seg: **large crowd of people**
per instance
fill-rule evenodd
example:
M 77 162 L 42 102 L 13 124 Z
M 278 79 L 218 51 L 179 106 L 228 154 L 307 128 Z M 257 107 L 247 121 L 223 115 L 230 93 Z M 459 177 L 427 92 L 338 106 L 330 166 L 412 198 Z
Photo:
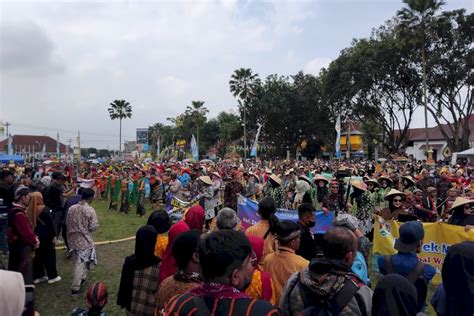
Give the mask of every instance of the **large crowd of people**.
M 428 297 L 427 288 L 436 271 L 431 265 L 419 262 L 417 255 L 424 239 L 423 222 L 442 222 L 463 227 L 470 233 L 474 233 L 474 171 L 469 165 L 428 164 L 407 159 L 381 161 L 259 161 L 183 162 L 169 161 L 161 163 L 115 162 L 76 165 L 61 163 L 47 165 L 3 166 L 0 172 L 0 248 L 9 273 L 20 273 L 26 287 L 45 282 L 52 284 L 63 281 L 56 268 L 56 244 L 64 243 L 68 257 L 74 259 L 74 271 L 71 280 L 71 296 L 83 293 L 88 271 L 97 264 L 93 233 L 99 226 L 92 199 L 106 200 L 110 211 L 128 213 L 134 208 L 138 217 L 149 215 L 147 225 L 137 228 L 134 253 L 124 259 L 117 302 L 126 315 L 326 315 L 415 315 L 425 312 L 428 299 L 439 315 L 474 315 L 474 238 L 450 247 L 442 271 L 443 284 L 438 286 L 433 297 Z M 369 258 L 376 214 L 386 220 L 397 220 L 402 223 L 395 245 L 397 255 L 377 257 L 382 278 L 372 285 Z M 244 231 L 238 215 L 239 196 L 257 201 L 259 221 Z M 333 227 L 324 234 L 314 235 L 310 229 L 316 225 L 316 209 L 334 216 Z M 101 290 L 101 305 L 90 304 L 90 310 L 76 309 L 74 315 L 102 315 L 106 300 L 105 284 L 92 285 Z M 276 217 L 277 208 L 298 210 L 298 221 L 280 220 Z M 176 208 L 174 200 L 189 206 L 179 220 L 172 216 Z M 1 315 L 15 315 L 12 301 L 0 305 Z M 0 295 L 6 288 L 0 284 Z

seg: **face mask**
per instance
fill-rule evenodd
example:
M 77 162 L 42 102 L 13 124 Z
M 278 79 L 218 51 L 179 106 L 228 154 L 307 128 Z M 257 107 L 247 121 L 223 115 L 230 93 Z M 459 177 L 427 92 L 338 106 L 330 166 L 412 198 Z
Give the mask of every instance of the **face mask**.
M 310 228 L 314 227 L 316 224 L 316 222 L 314 221 L 308 221 L 306 224 L 307 227 Z

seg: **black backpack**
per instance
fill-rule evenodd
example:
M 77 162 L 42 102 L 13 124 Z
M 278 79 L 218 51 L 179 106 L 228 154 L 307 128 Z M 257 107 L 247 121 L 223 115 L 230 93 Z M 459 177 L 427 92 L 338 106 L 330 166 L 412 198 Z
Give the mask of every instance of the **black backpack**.
M 425 264 L 421 262 L 417 262 L 417 264 L 413 270 L 408 274 L 406 278 L 414 285 L 417 291 L 417 299 L 419 310 L 422 310 L 425 304 L 426 299 L 427 295 L 427 282 L 423 276 L 423 272 L 424 270 Z M 393 270 L 392 259 L 391 255 L 384 256 L 387 274 L 395 273 Z
M 365 305 L 356 294 L 357 292 L 364 284 L 351 278 L 347 278 L 344 282 L 344 284 L 340 290 L 329 300 L 322 300 L 316 296 L 300 282 L 298 282 L 299 291 L 300 291 L 305 308 L 301 314 L 305 316 L 332 316 L 339 315 L 346 305 L 355 297 L 359 304 L 359 308 L 361 309 L 362 315 L 369 315 L 365 309 Z

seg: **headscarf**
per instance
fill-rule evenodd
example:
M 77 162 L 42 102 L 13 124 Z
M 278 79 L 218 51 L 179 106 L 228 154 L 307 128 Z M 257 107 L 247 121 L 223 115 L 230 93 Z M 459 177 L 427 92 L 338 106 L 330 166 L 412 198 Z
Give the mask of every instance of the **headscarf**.
M 130 310 L 132 297 L 134 275 L 135 271 L 141 270 L 157 264 L 160 262 L 160 258 L 154 256 L 154 251 L 157 234 L 155 228 L 150 225 L 145 225 L 138 230 L 136 234 L 135 248 L 135 252 L 133 255 L 126 257 L 122 270 L 119 290 L 117 298 L 117 304 L 123 308 Z
M 205 212 L 203 208 L 199 205 L 194 205 L 186 212 L 183 221 L 188 225 L 189 229 L 196 229 L 202 231 L 204 223 L 205 216 Z
M 414 316 L 418 313 L 417 292 L 415 286 L 404 277 L 398 274 L 390 274 L 381 278 L 378 283 L 373 294 L 372 302 L 372 315 L 377 316 Z
M 40 192 L 35 192 L 31 193 L 31 198 L 28 206 L 26 210 L 29 219 L 31 223 L 33 228 L 37 227 L 36 226 L 36 223 L 39 216 L 43 210 L 45 206 L 42 195 Z
M 247 237 L 249 240 L 251 244 L 253 250 L 257 258 L 257 262 L 260 262 L 263 254 L 264 246 L 264 239 L 260 237 L 248 235 Z
M 10 271 L 0 270 L 0 311 L 0 315 L 21 315 L 23 311 L 25 302 L 25 286 L 22 274 L 17 272 Z
M 474 241 L 466 241 L 461 243 L 453 245 L 448 248 L 447 254 L 442 269 L 442 276 L 443 284 L 446 294 L 446 314 L 455 316 L 460 315 L 474 315 Z
M 168 244 L 163 254 L 161 268 L 160 266 L 159 281 L 160 284 L 167 277 L 172 275 L 176 272 L 177 268 L 176 263 L 172 254 L 172 248 L 174 241 L 180 233 L 190 230 L 189 226 L 184 221 L 180 221 L 172 226 L 168 233 Z

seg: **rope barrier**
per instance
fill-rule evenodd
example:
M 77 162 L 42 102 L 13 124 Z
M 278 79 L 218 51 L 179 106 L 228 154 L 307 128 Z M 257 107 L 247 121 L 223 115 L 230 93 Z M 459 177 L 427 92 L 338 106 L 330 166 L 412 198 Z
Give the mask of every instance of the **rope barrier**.
M 125 241 L 134 240 L 135 238 L 135 236 L 133 236 L 129 237 L 115 240 L 111 240 L 96 242 L 94 244 L 95 246 L 99 245 L 112 244 L 121 242 Z M 66 249 L 66 246 L 59 246 L 54 248 L 57 250 L 61 250 Z

